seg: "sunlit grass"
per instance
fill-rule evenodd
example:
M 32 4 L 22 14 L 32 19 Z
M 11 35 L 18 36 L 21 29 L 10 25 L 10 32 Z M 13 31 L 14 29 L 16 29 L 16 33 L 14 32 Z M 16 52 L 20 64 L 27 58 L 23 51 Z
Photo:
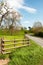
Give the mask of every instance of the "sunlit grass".
M 12 51 L 11 52 L 9 56 L 9 54 L 1 55 L 0 54 L 0 58 L 6 58 L 6 57 L 10 58 L 10 61 L 8 65 L 43 65 L 43 48 L 42 48 L 33 41 L 31 40 L 29 41 L 30 43 L 30 45 L 26 47 L 16 49 L 6 50 L 6 52 Z M 12 40 L 19 39 L 23 39 L 25 37 L 22 35 L 19 35 L 15 36 L 0 36 L 4 38 L 4 40 Z M 6 46 L 3 48 L 8 48 L 13 47 L 15 46 L 13 45 L 8 45 L 10 46 Z M 11 44 L 15 42 L 13 42 L 6 42 L 3 44 Z M 16 46 L 20 46 L 21 44 L 20 45 L 19 43 L 15 45 Z
M 2 39 L 6 41 L 11 40 L 9 41 L 13 40 L 18 39 L 23 39 L 25 37 L 22 35 L 17 35 L 15 36 L 3 36 L 0 38 L 4 38 Z M 5 48 L 9 48 L 17 46 L 19 46 L 23 45 L 18 42 L 20 41 L 16 42 L 12 41 L 14 42 L 4 42 L 4 44 L 9 44 L 11 44 L 6 46 L 6 45 L 3 47 Z M 5 52 L 8 52 L 13 50 L 15 49 L 11 49 L 9 50 L 5 50 Z M 15 43 L 16 43 L 16 44 L 15 45 Z
M 43 48 L 42 48 L 33 41 L 31 40 L 29 41 L 30 43 L 30 45 L 26 47 L 16 49 L 8 50 L 7 49 L 7 53 L 8 51 L 12 51 L 10 54 L 0 55 L 0 58 L 7 58 L 5 57 L 10 58 L 10 61 L 8 65 L 43 65 Z M 25 37 L 22 35 L 20 36 L 4 36 L 4 39 L 7 40 L 22 39 Z M 9 46 L 6 47 L 5 45 L 5 48 L 13 47 L 15 45 L 11 45 Z M 15 42 L 8 42 L 6 43 L 5 41 L 5 44 L 10 44 Z M 19 44 L 18 42 L 17 46 L 21 45 Z
M 15 49 L 16 50 L 12 52 L 9 56 L 11 61 L 10 61 L 8 65 L 43 65 L 42 61 L 43 63 L 43 48 L 42 48 L 35 43 L 34 41 L 30 40 L 30 46 L 24 47 L 23 48 Z

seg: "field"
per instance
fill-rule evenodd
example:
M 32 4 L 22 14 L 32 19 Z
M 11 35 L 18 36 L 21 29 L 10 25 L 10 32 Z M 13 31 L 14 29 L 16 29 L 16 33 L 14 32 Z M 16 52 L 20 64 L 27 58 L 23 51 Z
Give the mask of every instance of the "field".
M 24 47 L 25 48 L 14 49 L 16 50 L 12 52 L 9 56 L 10 60 L 11 60 L 8 65 L 43 65 L 43 48 L 39 47 L 41 46 L 36 45 L 34 41 L 30 40 L 30 46 Z
M 19 39 L 23 39 L 25 37 L 22 35 L 17 35 L 15 36 L 2 36 L 0 37 L 4 39 L 3 40 L 7 41 L 8 40 L 12 41 L 11 40 Z M 6 45 L 3 47 L 6 48 L 10 48 L 15 46 L 13 45 L 18 46 L 23 45 L 19 43 L 20 41 L 17 42 L 17 44 L 15 44 L 16 42 L 14 44 L 14 40 L 13 42 L 4 42 L 4 44 L 8 44 L 10 44 L 6 46 Z M 13 49 L 9 50 L 4 51 L 6 52 L 9 52 L 15 50 Z
M 30 43 L 30 45 L 26 47 L 15 49 L 9 54 L 1 55 L 0 53 L 0 59 L 1 59 L 4 58 L 2 59 L 9 58 L 10 59 L 10 63 L 9 61 L 8 65 L 43 65 L 43 48 L 42 48 L 33 41 L 31 40 L 29 41 Z M 10 40 L 19 39 L 23 39 L 25 37 L 22 35 L 19 35 L 15 36 L 3 36 L 5 40 Z M 4 43 L 7 44 L 11 44 L 11 42 L 9 43 Z M 2 37 L 2 36 L 1 35 L 1 37 Z M 7 46 L 7 48 L 8 48 L 8 47 Z

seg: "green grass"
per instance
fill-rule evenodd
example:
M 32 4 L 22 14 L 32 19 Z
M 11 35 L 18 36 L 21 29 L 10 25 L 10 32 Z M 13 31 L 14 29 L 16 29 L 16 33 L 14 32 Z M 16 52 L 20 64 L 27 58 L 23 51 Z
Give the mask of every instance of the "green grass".
M 5 36 L 3 35 L 7 36 L 12 35 L 10 36 L 19 35 L 24 34 L 24 31 L 22 30 L 14 30 L 14 33 L 13 31 L 11 35 L 11 31 L 7 29 L 5 30 L 0 29 L 0 36 Z
M 5 40 L 12 40 L 19 39 L 23 39 L 25 37 L 22 35 L 18 35 L 14 36 L 0 36 Z M 11 45 L 12 44 L 15 42 L 4 42 L 4 44 L 10 44 L 9 46 L 4 46 L 4 48 L 9 48 L 14 47 L 14 45 Z M 14 49 L 10 50 L 6 50 L 5 52 L 8 52 L 14 50 Z M 21 44 L 20 45 L 18 41 L 18 45 L 17 43 L 15 46 L 20 46 Z
M 10 61 L 8 65 L 43 65 L 43 48 L 42 48 L 34 42 L 35 41 L 30 40 L 30 46 L 25 47 L 12 50 L 10 51 L 13 51 L 9 54 L 5 54 L 5 55 L 0 54 L 0 59 L 1 59 L 4 58 L 2 59 L 9 58 L 10 58 Z M 19 35 L 15 36 L 3 36 L 5 40 L 9 40 L 18 39 L 23 39 L 25 37 L 22 35 Z M 7 44 L 11 44 L 11 42 L 9 43 L 4 43 Z M 1 35 L 1 37 L 2 37 L 2 36 Z M 10 45 L 10 47 L 11 47 L 11 46 Z
M 9 55 L 10 61 L 8 65 L 43 65 L 43 48 L 42 48 L 36 44 L 34 44 L 36 43 L 31 40 L 30 41 L 30 46 L 25 47 L 17 49 L 14 50 L 16 51 L 14 51 Z
M 5 40 L 10 40 L 19 39 L 23 39 L 25 37 L 22 35 L 18 35 L 12 36 L 8 35 L 10 36 L 4 35 L 0 35 L 0 38 L 3 38 Z M 0 59 L 4 59 L 10 55 L 8 54 L 4 54 L 6 55 L 0 54 Z M 7 48 L 14 47 L 14 45 L 10 45 L 8 46 L 4 46 L 4 48 Z M 13 42 L 4 42 L 4 44 L 11 44 L 15 42 Z M 16 49 L 13 49 L 9 50 L 4 51 L 7 52 L 15 50 Z M 16 46 L 19 46 L 20 44 L 17 45 L 16 43 Z

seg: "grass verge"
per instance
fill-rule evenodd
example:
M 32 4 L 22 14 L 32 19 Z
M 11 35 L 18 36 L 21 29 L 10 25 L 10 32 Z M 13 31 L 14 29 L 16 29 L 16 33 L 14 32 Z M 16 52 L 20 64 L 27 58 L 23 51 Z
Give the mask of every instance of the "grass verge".
M 8 65 L 43 65 L 43 48 L 42 48 L 35 43 L 34 41 L 30 40 L 30 46 L 25 47 L 17 49 L 14 50 L 16 51 L 14 51 L 9 55 L 10 61 Z

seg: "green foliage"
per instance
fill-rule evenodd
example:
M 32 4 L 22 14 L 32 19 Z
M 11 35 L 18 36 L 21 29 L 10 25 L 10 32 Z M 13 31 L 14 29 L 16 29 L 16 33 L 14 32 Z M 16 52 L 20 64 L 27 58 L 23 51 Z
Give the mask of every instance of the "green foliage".
M 35 36 L 43 37 L 43 28 L 33 28 L 33 32 Z
M 39 32 L 37 33 L 33 34 L 36 36 L 43 37 L 43 32 Z
M 39 20 L 37 23 L 36 21 L 31 29 L 31 27 L 27 27 L 29 28 L 29 33 L 33 33 L 33 35 L 41 37 L 43 37 L 43 27 L 41 22 Z
M 12 52 L 9 56 L 10 60 L 11 60 L 8 65 L 39 65 L 40 64 L 41 65 L 42 60 L 43 61 L 43 48 L 42 48 L 36 44 L 34 44 L 36 43 L 30 40 L 30 44 L 31 42 L 30 46 L 25 47 L 17 49 L 14 49 L 16 50 Z M 43 65 L 43 63 L 42 64 Z
M 0 54 L 0 59 L 4 59 L 8 57 L 8 55 L 7 54 L 3 55 L 5 54 Z
M 1 28 L 0 31 L 0 35 L 4 35 L 6 36 L 9 35 L 7 36 L 11 35 L 11 31 L 7 29 L 2 30 Z M 12 32 L 12 36 L 17 35 L 24 35 L 24 30 L 15 30 Z
M 30 41 L 30 46 L 25 47 L 21 48 L 15 49 L 9 54 L 5 55 L 7 54 L 2 55 L 4 54 L 0 54 L 0 59 L 10 58 L 10 61 L 8 65 L 40 65 L 38 64 L 42 65 L 41 64 L 43 65 L 42 61 L 43 63 L 43 48 L 42 48 L 36 44 L 36 43 L 31 40 Z M 9 36 L 4 36 L 5 38 L 10 40 L 13 39 L 15 38 L 13 37 L 18 38 L 20 38 L 18 37 L 23 38 L 22 34 L 21 36 L 11 36 L 7 37 Z
M 19 35 L 13 36 L 2 36 L 1 34 L 0 38 L 3 37 L 5 41 L 6 40 L 10 40 L 19 39 L 23 39 L 25 37 L 23 35 Z M 9 54 L 5 55 L 7 54 L 3 55 L 5 54 L 0 54 L 0 59 L 4 59 L 9 56 Z M 14 47 L 14 45 L 9 45 L 11 46 L 4 46 L 4 48 L 7 48 Z M 6 42 L 3 44 L 11 44 L 15 42 L 13 42 Z M 16 49 L 11 49 L 13 50 L 7 50 L 4 52 L 7 52 L 15 50 Z M 18 45 L 19 45 L 19 44 L 18 43 Z
M 0 54 L 0 59 L 10 58 L 10 63 L 9 61 L 8 65 L 43 65 L 43 48 L 42 48 L 35 43 L 34 41 L 30 40 L 30 46 L 25 47 L 21 48 L 15 49 L 9 54 L 5 55 L 7 54 L 2 55 L 4 54 Z M 4 36 L 5 39 L 9 40 L 13 40 L 15 37 L 15 39 L 20 38 L 18 39 L 23 38 L 23 35 L 19 35 L 17 36 Z M 9 42 L 9 44 L 10 44 L 10 43 Z
M 43 37 L 43 27 L 39 27 L 35 28 L 31 28 L 31 32 L 30 30 L 29 33 L 33 33 L 33 35 L 41 37 Z

